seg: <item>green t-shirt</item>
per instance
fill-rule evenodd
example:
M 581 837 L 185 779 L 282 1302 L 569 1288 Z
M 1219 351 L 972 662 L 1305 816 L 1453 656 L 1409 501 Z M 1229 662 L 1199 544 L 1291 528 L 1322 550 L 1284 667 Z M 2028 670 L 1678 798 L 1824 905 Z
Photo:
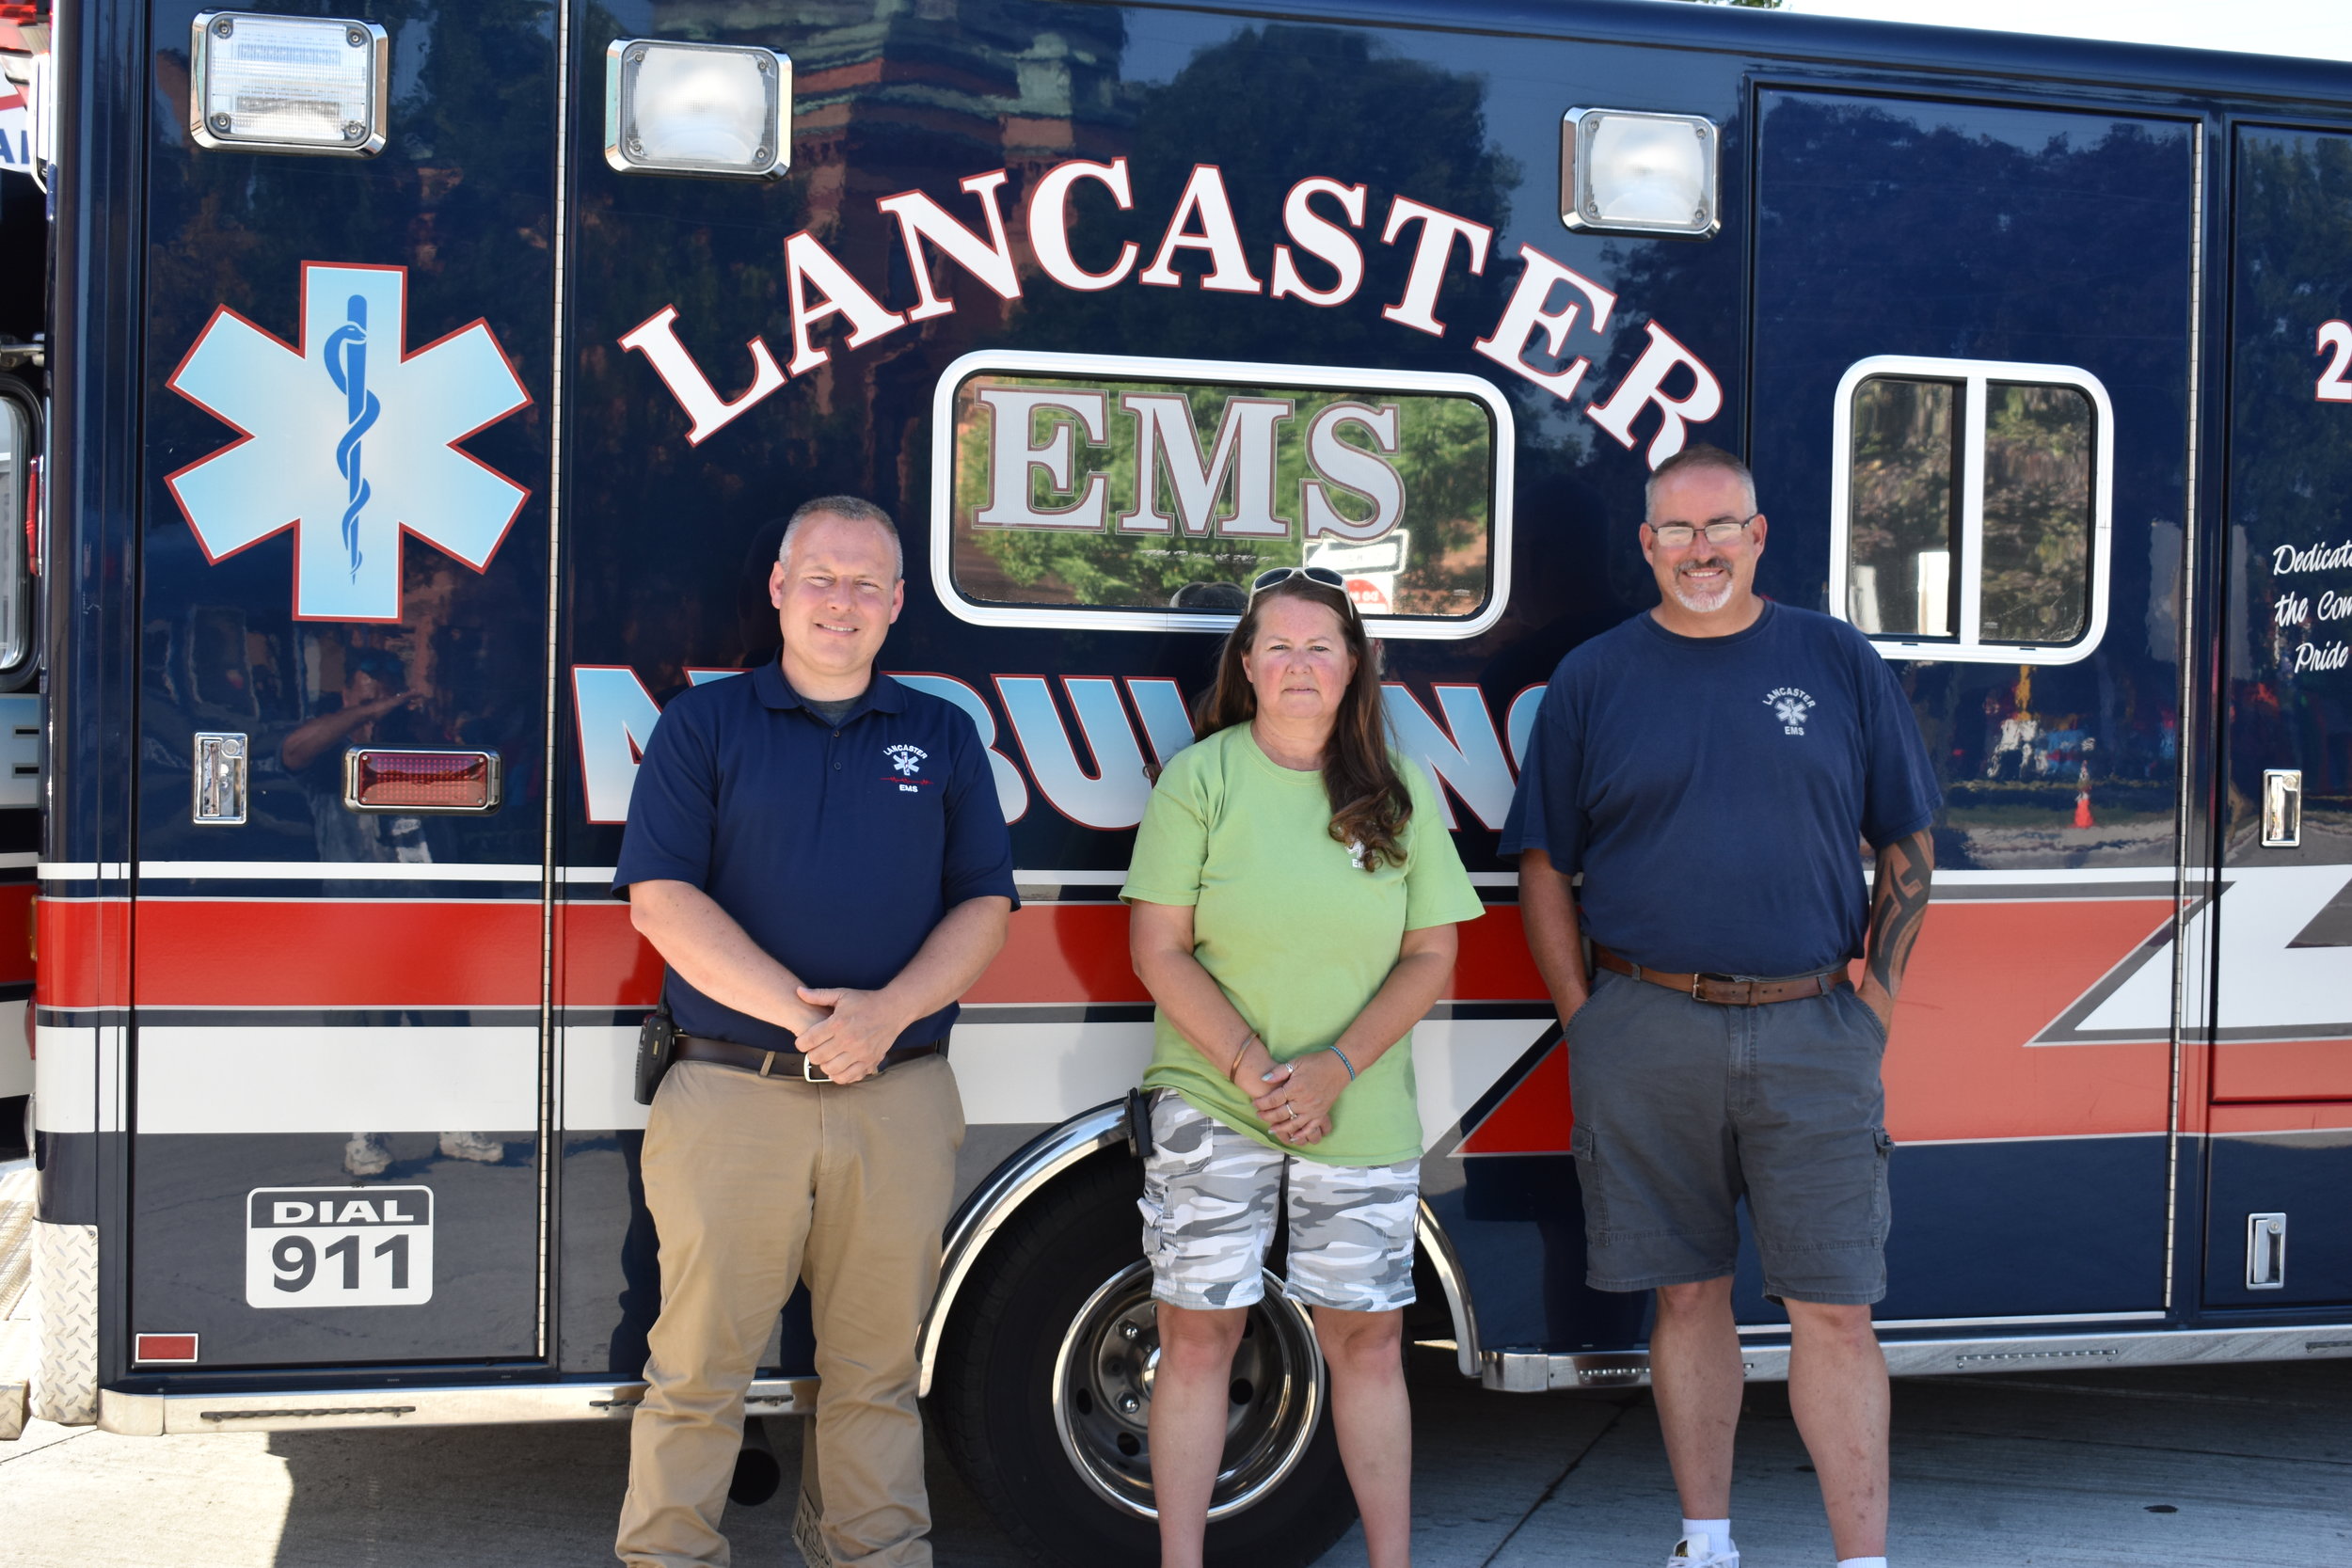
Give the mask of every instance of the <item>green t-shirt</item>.
M 1265 757 L 1245 722 L 1212 735 L 1175 755 L 1158 781 L 1139 827 L 1122 899 L 1194 908 L 1195 956 L 1279 1061 L 1330 1046 L 1375 996 L 1397 961 L 1405 931 L 1475 919 L 1483 908 L 1458 860 L 1425 773 L 1407 758 L 1393 759 L 1412 796 L 1413 811 L 1402 841 L 1406 863 L 1366 873 L 1329 833 L 1330 809 L 1321 772 L 1286 769 Z M 1338 1165 L 1381 1165 L 1417 1158 L 1422 1148 L 1409 1034 L 1362 1071 L 1335 1102 L 1330 1134 L 1311 1148 L 1294 1148 L 1272 1136 L 1246 1097 L 1160 1013 L 1155 1014 L 1155 1050 L 1144 1085 L 1173 1089 L 1204 1113 L 1274 1148 Z

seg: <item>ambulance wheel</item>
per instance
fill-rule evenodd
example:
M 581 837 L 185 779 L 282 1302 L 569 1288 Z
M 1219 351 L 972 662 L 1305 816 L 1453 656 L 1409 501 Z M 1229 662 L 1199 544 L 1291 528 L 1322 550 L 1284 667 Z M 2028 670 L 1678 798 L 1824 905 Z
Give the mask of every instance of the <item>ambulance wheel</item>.
M 1139 1164 L 1121 1157 L 1094 1162 L 1014 1214 L 956 1305 L 932 1395 L 933 1416 L 957 1468 L 1009 1533 L 1046 1561 L 1079 1568 L 1157 1560 L 1147 1422 L 1158 1343 L 1149 1272 L 1139 1251 Z M 1218 1568 L 1302 1568 L 1323 1555 L 1352 1524 L 1356 1513 L 1331 1431 L 1327 1381 L 1307 1312 L 1283 1299 L 1270 1277 L 1264 1301 L 1251 1309 L 1232 1370 L 1227 1447 L 1213 1496 L 1206 1560 Z

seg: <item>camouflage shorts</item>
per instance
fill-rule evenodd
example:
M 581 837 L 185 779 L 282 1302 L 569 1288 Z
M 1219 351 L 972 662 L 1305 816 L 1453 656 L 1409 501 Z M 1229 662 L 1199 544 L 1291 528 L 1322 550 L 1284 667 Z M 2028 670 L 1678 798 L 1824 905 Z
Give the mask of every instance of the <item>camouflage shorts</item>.
M 1284 1154 L 1226 1127 L 1168 1090 L 1154 1093 L 1151 1118 L 1154 1150 L 1145 1166 L 1143 1249 L 1152 1267 L 1154 1298 L 1185 1308 L 1211 1309 L 1245 1307 L 1263 1299 L 1262 1272 L 1279 1212 L 1288 1211 L 1287 1296 L 1300 1304 L 1358 1311 L 1394 1311 L 1415 1301 L 1412 1278 L 1420 1161 L 1371 1167 L 1337 1165 Z

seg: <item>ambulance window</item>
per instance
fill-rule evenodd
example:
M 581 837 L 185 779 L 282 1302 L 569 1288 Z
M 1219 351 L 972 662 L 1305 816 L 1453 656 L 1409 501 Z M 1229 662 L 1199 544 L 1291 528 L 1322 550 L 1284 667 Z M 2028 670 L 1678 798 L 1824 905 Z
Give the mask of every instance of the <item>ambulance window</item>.
M 1866 633 L 1944 639 L 1951 635 L 1951 546 L 1957 531 L 1960 494 L 1957 408 L 1963 388 L 1953 383 L 1879 377 L 1865 382 L 1855 394 L 1848 618 Z
M 2089 619 L 2092 413 L 2090 400 L 2076 388 L 1996 384 L 1989 388 L 1985 436 L 1982 633 L 1984 640 L 2063 644 L 2079 639 Z
M 1492 385 L 1473 375 L 1317 370 L 1293 380 L 1278 366 L 996 352 L 967 356 L 943 376 L 935 402 L 932 563 L 935 587 L 952 612 L 974 624 L 1120 630 L 1225 630 L 1246 605 L 1249 582 L 1269 568 L 1320 564 L 1340 573 L 1360 611 L 1383 637 L 1455 638 L 1476 635 L 1498 620 L 1507 596 L 1513 435 L 1509 404 Z
M 35 603 L 28 522 L 35 445 L 33 422 L 25 406 L 12 396 L 0 395 L 0 689 L 12 689 L 28 679 L 35 664 Z
M 1836 422 L 1831 604 L 1890 657 L 2033 663 L 2072 663 L 2096 647 L 2106 618 L 2111 432 L 2105 391 L 2095 378 L 2074 367 L 1883 356 L 1850 368 L 1841 386 Z

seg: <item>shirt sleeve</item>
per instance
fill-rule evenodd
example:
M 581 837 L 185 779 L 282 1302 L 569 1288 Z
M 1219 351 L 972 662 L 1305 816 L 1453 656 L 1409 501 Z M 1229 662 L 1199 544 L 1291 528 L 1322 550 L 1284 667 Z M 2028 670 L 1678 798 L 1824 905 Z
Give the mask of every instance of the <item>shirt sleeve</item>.
M 688 692 L 674 700 L 654 730 L 636 772 L 622 846 L 612 885 L 614 895 L 625 896 L 628 886 L 644 880 L 677 880 L 707 891 L 715 844 L 719 780 L 711 737 Z
M 1538 708 L 1528 752 L 1497 853 L 1513 857 L 1532 848 L 1545 850 L 1555 869 L 1567 876 L 1581 869 L 1585 816 L 1578 796 L 1582 766 L 1580 715 L 1564 670 L 1554 675 Z
M 1405 884 L 1406 896 L 1405 928 L 1414 930 L 1476 919 L 1485 909 L 1460 861 L 1451 834 L 1445 829 L 1440 805 L 1425 772 L 1416 763 L 1397 758 L 1413 801 L 1413 816 L 1407 830 Z
M 1862 648 L 1860 679 L 1865 715 L 1865 795 L 1862 825 L 1865 840 L 1876 848 L 1930 828 L 1943 800 L 1913 709 L 1887 662 L 1865 643 Z
M 1199 783 L 1199 762 L 1185 763 L 1196 748 L 1178 754 L 1155 784 L 1137 830 L 1127 879 L 1120 893 L 1122 900 L 1189 907 L 1198 905 L 1207 847 L 1208 817 Z
M 1534 732 L 1531 734 L 1511 802 L 1498 842 L 1497 855 L 1505 858 L 1516 857 L 1528 848 L 1549 849 L 1540 768 L 1540 718 Z
M 1004 896 L 1020 908 L 1013 872 L 1011 841 L 988 754 L 968 714 L 960 709 L 951 721 L 951 767 L 946 801 L 946 830 L 942 876 L 943 903 L 949 909 L 977 896 Z

